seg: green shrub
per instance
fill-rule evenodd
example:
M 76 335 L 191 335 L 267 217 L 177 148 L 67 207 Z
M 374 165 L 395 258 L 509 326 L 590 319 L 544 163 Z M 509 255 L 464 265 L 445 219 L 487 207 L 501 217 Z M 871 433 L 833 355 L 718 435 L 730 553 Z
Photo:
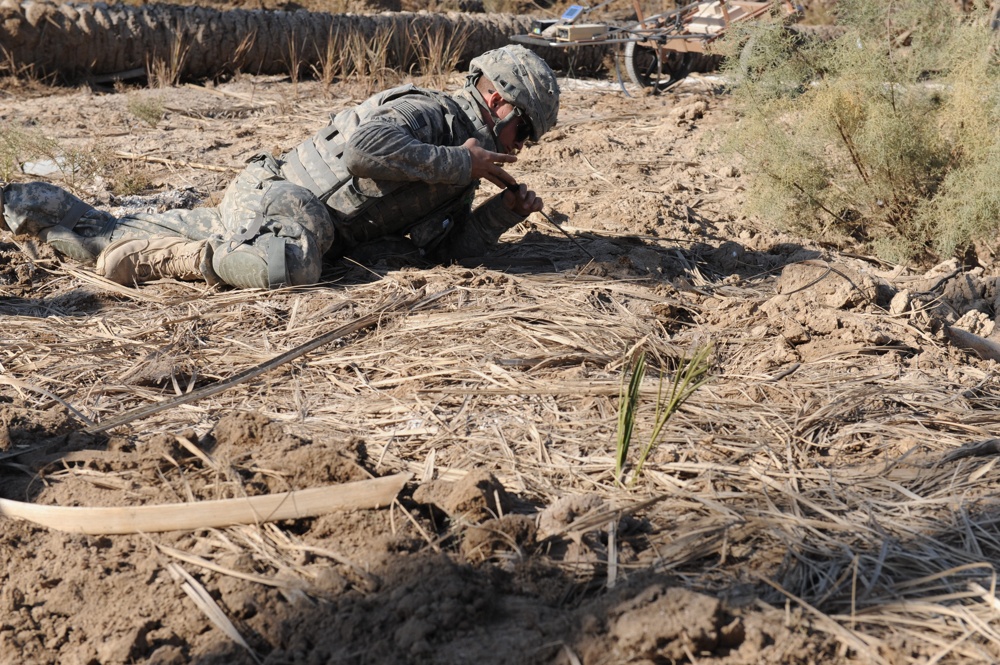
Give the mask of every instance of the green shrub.
M 154 129 L 165 116 L 166 110 L 165 110 L 163 98 L 159 96 L 152 96 L 140 94 L 129 94 L 127 102 L 127 109 L 131 114 Z
M 729 145 L 746 159 L 749 213 L 825 241 L 860 242 L 864 249 L 891 261 L 934 261 L 963 251 L 977 241 L 994 241 L 1000 224 L 1000 83 L 996 39 L 985 7 L 967 15 L 958 12 L 949 0 L 914 0 L 892 4 L 874 0 L 841 0 L 837 9 L 842 35 L 830 40 L 809 40 L 773 19 L 730 31 L 723 45 L 738 117 L 728 134 Z

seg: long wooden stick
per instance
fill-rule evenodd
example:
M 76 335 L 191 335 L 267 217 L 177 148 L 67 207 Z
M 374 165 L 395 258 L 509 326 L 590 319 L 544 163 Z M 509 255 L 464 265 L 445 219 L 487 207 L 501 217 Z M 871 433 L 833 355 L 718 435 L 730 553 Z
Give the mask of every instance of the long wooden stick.
M 0 516 L 26 520 L 39 525 L 61 531 L 94 535 L 162 532 L 250 524 L 315 516 L 338 510 L 387 507 L 413 474 L 401 473 L 386 477 L 274 494 L 224 500 L 131 507 L 68 507 L 43 505 L 0 499 Z

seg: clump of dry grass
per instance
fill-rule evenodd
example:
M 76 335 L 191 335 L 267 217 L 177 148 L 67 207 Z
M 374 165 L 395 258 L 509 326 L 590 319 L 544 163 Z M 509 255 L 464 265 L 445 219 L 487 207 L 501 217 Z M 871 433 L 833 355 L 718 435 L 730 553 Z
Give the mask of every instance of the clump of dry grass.
M 354 78 L 365 83 L 367 95 L 377 91 L 388 87 L 397 80 L 399 74 L 388 65 L 391 44 L 395 38 L 393 30 L 379 29 L 369 36 L 356 31 L 348 34 L 344 43 L 345 55 L 341 62 L 341 69 L 343 78 Z
M 343 46 L 344 41 L 340 29 L 331 25 L 325 42 L 321 47 L 317 46 L 316 63 L 310 66 L 313 76 L 322 83 L 324 91 L 329 91 L 331 85 L 344 70 L 343 62 L 346 55 L 346 51 Z
M 413 29 L 412 39 L 417 53 L 417 63 L 420 74 L 430 79 L 433 84 L 440 86 L 444 85 L 449 75 L 454 72 L 466 48 L 471 33 L 463 29 L 451 30 L 442 25 L 426 27 L 423 32 Z
M 184 43 L 182 31 L 179 26 L 174 31 L 167 53 L 153 54 L 146 62 L 147 75 L 150 87 L 157 88 L 167 88 L 177 85 L 181 80 L 190 49 L 190 45 Z
M 450 74 L 454 72 L 465 50 L 470 32 L 462 27 L 455 28 L 440 22 L 419 26 L 415 25 L 402 30 L 391 28 L 378 28 L 370 35 L 357 31 L 345 31 L 338 25 L 331 27 L 324 43 L 315 46 L 315 63 L 310 66 L 311 73 L 327 88 L 336 80 L 364 81 L 368 93 L 393 85 L 401 79 L 403 72 L 427 77 L 433 85 L 443 86 Z M 399 61 L 400 65 L 393 67 L 389 63 Z
M 12 82 L 14 87 L 34 87 L 52 84 L 56 78 L 54 74 L 44 75 L 34 63 L 21 64 L 15 51 L 4 46 L 0 46 L 0 75 L 5 80 Z

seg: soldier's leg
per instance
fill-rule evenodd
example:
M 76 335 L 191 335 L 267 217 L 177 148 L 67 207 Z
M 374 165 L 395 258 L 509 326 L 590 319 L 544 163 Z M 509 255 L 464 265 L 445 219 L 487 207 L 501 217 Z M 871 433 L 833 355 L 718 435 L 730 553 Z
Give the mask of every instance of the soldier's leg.
M 122 217 L 113 233 L 114 241 L 104 249 L 97 260 L 96 271 L 111 280 L 123 284 L 131 284 L 165 278 L 199 281 L 204 280 L 213 285 L 220 281 L 211 268 L 212 248 L 207 241 L 210 236 L 223 230 L 218 208 L 207 208 L 179 209 L 154 214 L 138 213 Z
M 274 158 L 262 157 L 250 164 L 230 186 L 219 209 L 174 210 L 156 214 L 137 213 L 118 219 L 104 211 L 97 210 L 61 188 L 45 183 L 10 184 L 0 188 L 0 219 L 15 233 L 32 233 L 70 257 L 89 262 L 106 249 L 113 251 L 101 256 L 100 271 L 116 281 L 130 283 L 165 277 L 196 278 L 191 265 L 210 282 L 220 280 L 237 287 L 275 287 L 282 284 L 300 285 L 317 282 L 322 268 L 322 257 L 333 241 L 333 227 L 328 209 L 310 191 L 283 180 Z
M 34 235 L 69 257 L 86 262 L 92 262 L 109 241 L 117 219 L 109 213 L 94 208 L 60 187 L 47 183 L 8 183 L 0 189 L 2 200 L 2 219 L 5 227 L 15 234 Z
M 174 210 L 156 214 L 138 213 L 118 219 L 110 213 L 95 208 L 58 186 L 41 182 L 7 184 L 0 188 L 0 220 L 12 233 L 34 235 L 69 257 L 91 263 L 110 243 L 126 238 L 147 238 L 158 235 L 176 236 L 191 239 L 204 239 L 223 230 L 217 209 Z
M 195 280 L 201 276 L 210 283 L 222 282 L 238 288 L 275 288 L 282 285 L 303 285 L 317 282 L 322 270 L 322 257 L 333 241 L 333 227 L 328 209 L 308 190 L 284 180 L 274 178 L 275 174 L 253 162 L 228 188 L 219 207 L 169 211 L 157 214 L 133 214 L 120 219 L 113 238 L 137 239 L 133 242 L 121 241 L 109 247 L 98 266 L 106 277 L 121 283 L 131 283 L 166 277 Z M 182 243 L 178 235 L 189 240 Z
M 282 285 L 303 285 L 318 282 L 322 269 L 322 257 L 333 241 L 333 226 L 328 209 L 309 190 L 282 179 L 276 162 L 270 157 L 262 156 L 250 163 L 243 173 L 231 184 L 219 206 L 225 232 L 209 238 L 214 273 L 224 282 L 240 288 L 275 288 Z

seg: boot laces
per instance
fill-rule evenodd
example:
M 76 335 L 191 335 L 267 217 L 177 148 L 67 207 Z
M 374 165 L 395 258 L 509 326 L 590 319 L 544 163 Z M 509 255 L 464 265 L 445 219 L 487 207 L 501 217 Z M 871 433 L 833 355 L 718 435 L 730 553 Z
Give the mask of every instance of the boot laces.
M 147 255 L 139 254 L 135 270 L 137 277 L 142 280 L 159 279 L 173 276 L 190 274 L 198 271 L 195 259 L 197 253 L 186 249 L 178 254 L 170 248 L 155 251 Z

